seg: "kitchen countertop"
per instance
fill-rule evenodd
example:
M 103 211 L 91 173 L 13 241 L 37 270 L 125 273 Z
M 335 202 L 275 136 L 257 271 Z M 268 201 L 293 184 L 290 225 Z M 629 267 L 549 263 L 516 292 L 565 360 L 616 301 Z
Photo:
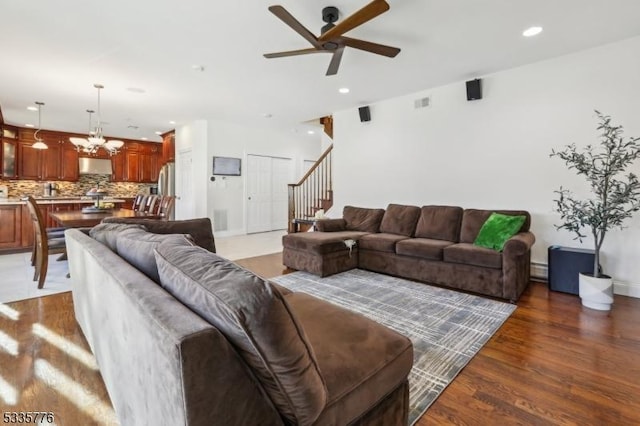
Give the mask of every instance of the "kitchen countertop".
M 95 199 L 84 196 L 82 197 L 34 197 L 37 203 L 46 205 L 55 204 L 68 204 L 72 203 L 87 204 L 91 204 L 95 203 Z M 22 205 L 26 203 L 19 198 L 0 198 L 0 205 Z M 122 203 L 126 202 L 125 198 L 130 198 L 128 197 L 117 198 L 115 197 L 105 197 L 101 198 L 101 202 Z

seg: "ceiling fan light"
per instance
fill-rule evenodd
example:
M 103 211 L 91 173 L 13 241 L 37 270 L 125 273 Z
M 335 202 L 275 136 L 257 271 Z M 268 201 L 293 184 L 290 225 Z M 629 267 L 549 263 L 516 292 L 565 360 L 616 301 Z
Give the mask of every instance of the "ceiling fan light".
M 37 140 L 32 146 L 32 148 L 39 149 L 48 149 L 48 147 L 45 143 L 40 140 Z

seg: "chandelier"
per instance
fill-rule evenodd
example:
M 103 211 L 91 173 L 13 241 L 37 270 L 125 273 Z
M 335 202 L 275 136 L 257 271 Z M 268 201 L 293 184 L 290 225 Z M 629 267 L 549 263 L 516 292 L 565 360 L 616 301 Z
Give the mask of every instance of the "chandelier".
M 38 129 L 34 134 L 35 143 L 33 145 L 32 143 L 32 148 L 39 149 L 48 149 L 48 147 L 43 141 L 43 140 L 38 137 L 38 134 L 41 130 L 41 108 L 44 104 L 43 102 L 35 101 L 36 105 L 38 105 Z
M 78 152 L 82 152 L 90 154 L 96 154 L 100 148 L 104 149 L 110 156 L 118 153 L 120 148 L 124 145 L 124 142 L 119 140 L 105 140 L 102 133 L 102 129 L 100 109 L 100 90 L 104 88 L 104 86 L 100 84 L 94 84 L 94 86 L 98 91 L 98 109 L 97 107 L 98 120 L 97 125 L 94 130 L 91 130 L 91 114 L 95 111 L 91 110 L 86 110 L 89 114 L 89 134 L 87 138 L 70 137 L 69 139 L 71 143 L 75 145 Z

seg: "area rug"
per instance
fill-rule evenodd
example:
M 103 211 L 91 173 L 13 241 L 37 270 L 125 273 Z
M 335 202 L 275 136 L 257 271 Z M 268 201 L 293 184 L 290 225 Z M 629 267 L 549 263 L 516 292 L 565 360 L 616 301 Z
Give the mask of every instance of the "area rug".
M 297 272 L 273 278 L 274 282 L 292 290 L 310 294 L 347 309 L 357 312 L 410 338 L 414 346 L 414 365 L 409 375 L 410 393 L 409 425 L 413 425 L 424 413 L 446 387 L 500 327 L 517 307 L 511 304 L 362 270 L 355 269 L 328 277 L 321 278 L 305 272 Z

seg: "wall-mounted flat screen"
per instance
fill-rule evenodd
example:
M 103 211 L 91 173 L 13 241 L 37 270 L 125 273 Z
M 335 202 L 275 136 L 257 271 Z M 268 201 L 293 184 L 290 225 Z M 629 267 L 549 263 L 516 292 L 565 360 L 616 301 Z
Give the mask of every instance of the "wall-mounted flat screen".
M 213 156 L 213 168 L 212 175 L 235 176 L 241 176 L 241 159 L 239 158 Z

